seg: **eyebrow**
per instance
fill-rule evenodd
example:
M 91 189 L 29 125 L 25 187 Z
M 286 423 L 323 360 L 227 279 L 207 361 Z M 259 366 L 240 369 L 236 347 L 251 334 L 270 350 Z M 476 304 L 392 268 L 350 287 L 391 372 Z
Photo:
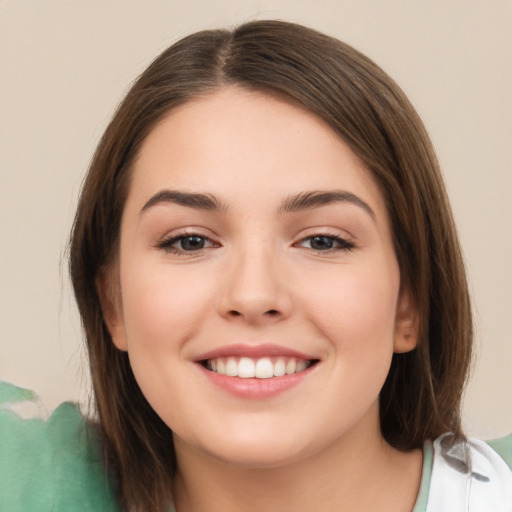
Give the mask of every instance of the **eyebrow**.
M 366 202 L 356 195 L 348 191 L 336 190 L 328 191 L 316 191 L 304 192 L 287 198 L 283 203 L 279 210 L 280 213 L 289 213 L 312 209 L 327 205 L 334 203 L 349 203 L 359 207 L 366 211 L 372 218 L 375 222 L 376 218 L 374 210 Z
M 141 213 L 159 204 L 170 203 L 193 208 L 202 210 L 223 212 L 227 210 L 227 206 L 219 201 L 216 197 L 211 194 L 196 193 L 192 193 L 174 190 L 162 190 L 150 198 L 141 209 Z
M 278 211 L 279 214 L 286 213 L 292 213 L 317 208 L 334 203 L 348 203 L 360 207 L 370 215 L 375 222 L 376 216 L 372 208 L 366 202 L 356 195 L 348 191 L 336 190 L 330 190 L 328 191 L 309 191 L 290 196 L 284 200 Z M 170 203 L 201 210 L 221 212 L 226 212 L 229 206 L 217 199 L 214 195 L 206 193 L 193 193 L 175 190 L 170 190 L 166 189 L 157 193 L 148 200 L 141 209 L 142 213 L 155 206 L 161 204 Z

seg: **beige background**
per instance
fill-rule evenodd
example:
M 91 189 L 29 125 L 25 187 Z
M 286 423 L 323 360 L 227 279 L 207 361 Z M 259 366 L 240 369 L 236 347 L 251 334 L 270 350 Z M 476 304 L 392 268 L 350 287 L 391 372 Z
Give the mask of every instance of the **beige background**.
M 466 399 L 465 422 L 471 433 L 488 438 L 512 431 L 512 208 L 512 2 L 508 0 L 374 0 L 198 1 L 117 0 L 91 1 L 0 0 L 0 237 L 0 376 L 40 392 L 48 412 L 64 399 L 86 399 L 88 386 L 80 341 L 80 327 L 69 290 L 64 251 L 80 184 L 96 143 L 116 105 L 131 82 L 158 53 L 182 35 L 201 29 L 229 25 L 255 18 L 280 18 L 303 23 L 338 37 L 366 53 L 391 74 L 404 89 L 423 118 L 437 148 L 453 204 L 467 261 L 476 310 L 478 358 Z

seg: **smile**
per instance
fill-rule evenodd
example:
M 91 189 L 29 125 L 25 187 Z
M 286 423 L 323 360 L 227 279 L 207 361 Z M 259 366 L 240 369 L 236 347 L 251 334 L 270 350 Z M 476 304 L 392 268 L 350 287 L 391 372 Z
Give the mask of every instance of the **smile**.
M 203 363 L 206 369 L 221 375 L 232 377 L 238 377 L 244 379 L 268 379 L 274 377 L 281 377 L 287 375 L 292 375 L 303 372 L 316 361 L 302 359 L 294 357 L 262 357 L 258 358 L 242 357 L 233 357 L 221 358 L 217 358 L 209 359 Z
M 233 396 L 244 399 L 257 400 L 270 399 L 296 387 L 316 373 L 316 369 L 320 366 L 321 360 L 313 355 L 298 351 L 281 345 L 271 344 L 229 344 L 198 355 L 195 359 L 196 366 L 206 378 L 209 383 Z

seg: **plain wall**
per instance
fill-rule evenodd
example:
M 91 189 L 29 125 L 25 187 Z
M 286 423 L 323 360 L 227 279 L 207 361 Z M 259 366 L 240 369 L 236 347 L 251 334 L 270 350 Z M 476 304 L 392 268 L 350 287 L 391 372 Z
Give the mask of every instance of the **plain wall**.
M 88 390 L 87 370 L 81 346 L 80 326 L 71 295 L 65 261 L 65 248 L 80 185 L 98 139 L 128 86 L 158 53 L 180 37 L 199 29 L 234 25 L 254 18 L 279 18 L 306 24 L 350 43 L 376 61 L 403 87 L 422 117 L 438 151 L 461 236 L 474 299 L 478 355 L 465 403 L 465 423 L 470 433 L 489 439 L 512 430 L 512 200 L 512 1 L 440 0 L 429 1 L 393 0 L 302 0 L 130 1 L 122 0 L 86 1 L 0 0 L 0 233 L 2 237 L 0 259 L 0 377 L 38 391 L 48 411 L 66 399 L 86 401 Z

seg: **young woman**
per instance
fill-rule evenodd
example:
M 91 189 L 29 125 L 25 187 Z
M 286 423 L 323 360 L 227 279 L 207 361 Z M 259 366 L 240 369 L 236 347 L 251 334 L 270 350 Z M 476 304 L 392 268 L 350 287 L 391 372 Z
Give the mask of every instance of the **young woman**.
M 102 138 L 84 184 L 71 239 L 70 270 L 86 337 L 99 422 L 86 425 L 74 408 L 64 406 L 30 438 L 34 445 L 43 430 L 45 442 L 56 432 L 66 440 L 52 441 L 44 462 L 36 449 L 18 463 L 29 469 L 50 463 L 55 472 L 36 485 L 32 478 L 11 478 L 0 498 L 4 510 L 21 510 L 20 503 L 33 503 L 38 510 L 110 509 L 167 511 L 342 511 L 504 511 L 512 509 L 512 475 L 503 458 L 484 443 L 465 439 L 460 425 L 460 402 L 471 356 L 472 322 L 464 269 L 453 220 L 435 155 L 421 121 L 399 87 L 371 61 L 343 43 L 306 28 L 277 21 L 251 22 L 232 31 L 203 31 L 179 41 L 157 58 L 132 87 Z M 11 435 L 17 419 L 7 415 L 10 457 L 19 452 L 19 436 Z M 20 490 L 23 485 L 41 490 L 29 497 Z M 510 438 L 498 446 L 505 452 L 512 449 Z

